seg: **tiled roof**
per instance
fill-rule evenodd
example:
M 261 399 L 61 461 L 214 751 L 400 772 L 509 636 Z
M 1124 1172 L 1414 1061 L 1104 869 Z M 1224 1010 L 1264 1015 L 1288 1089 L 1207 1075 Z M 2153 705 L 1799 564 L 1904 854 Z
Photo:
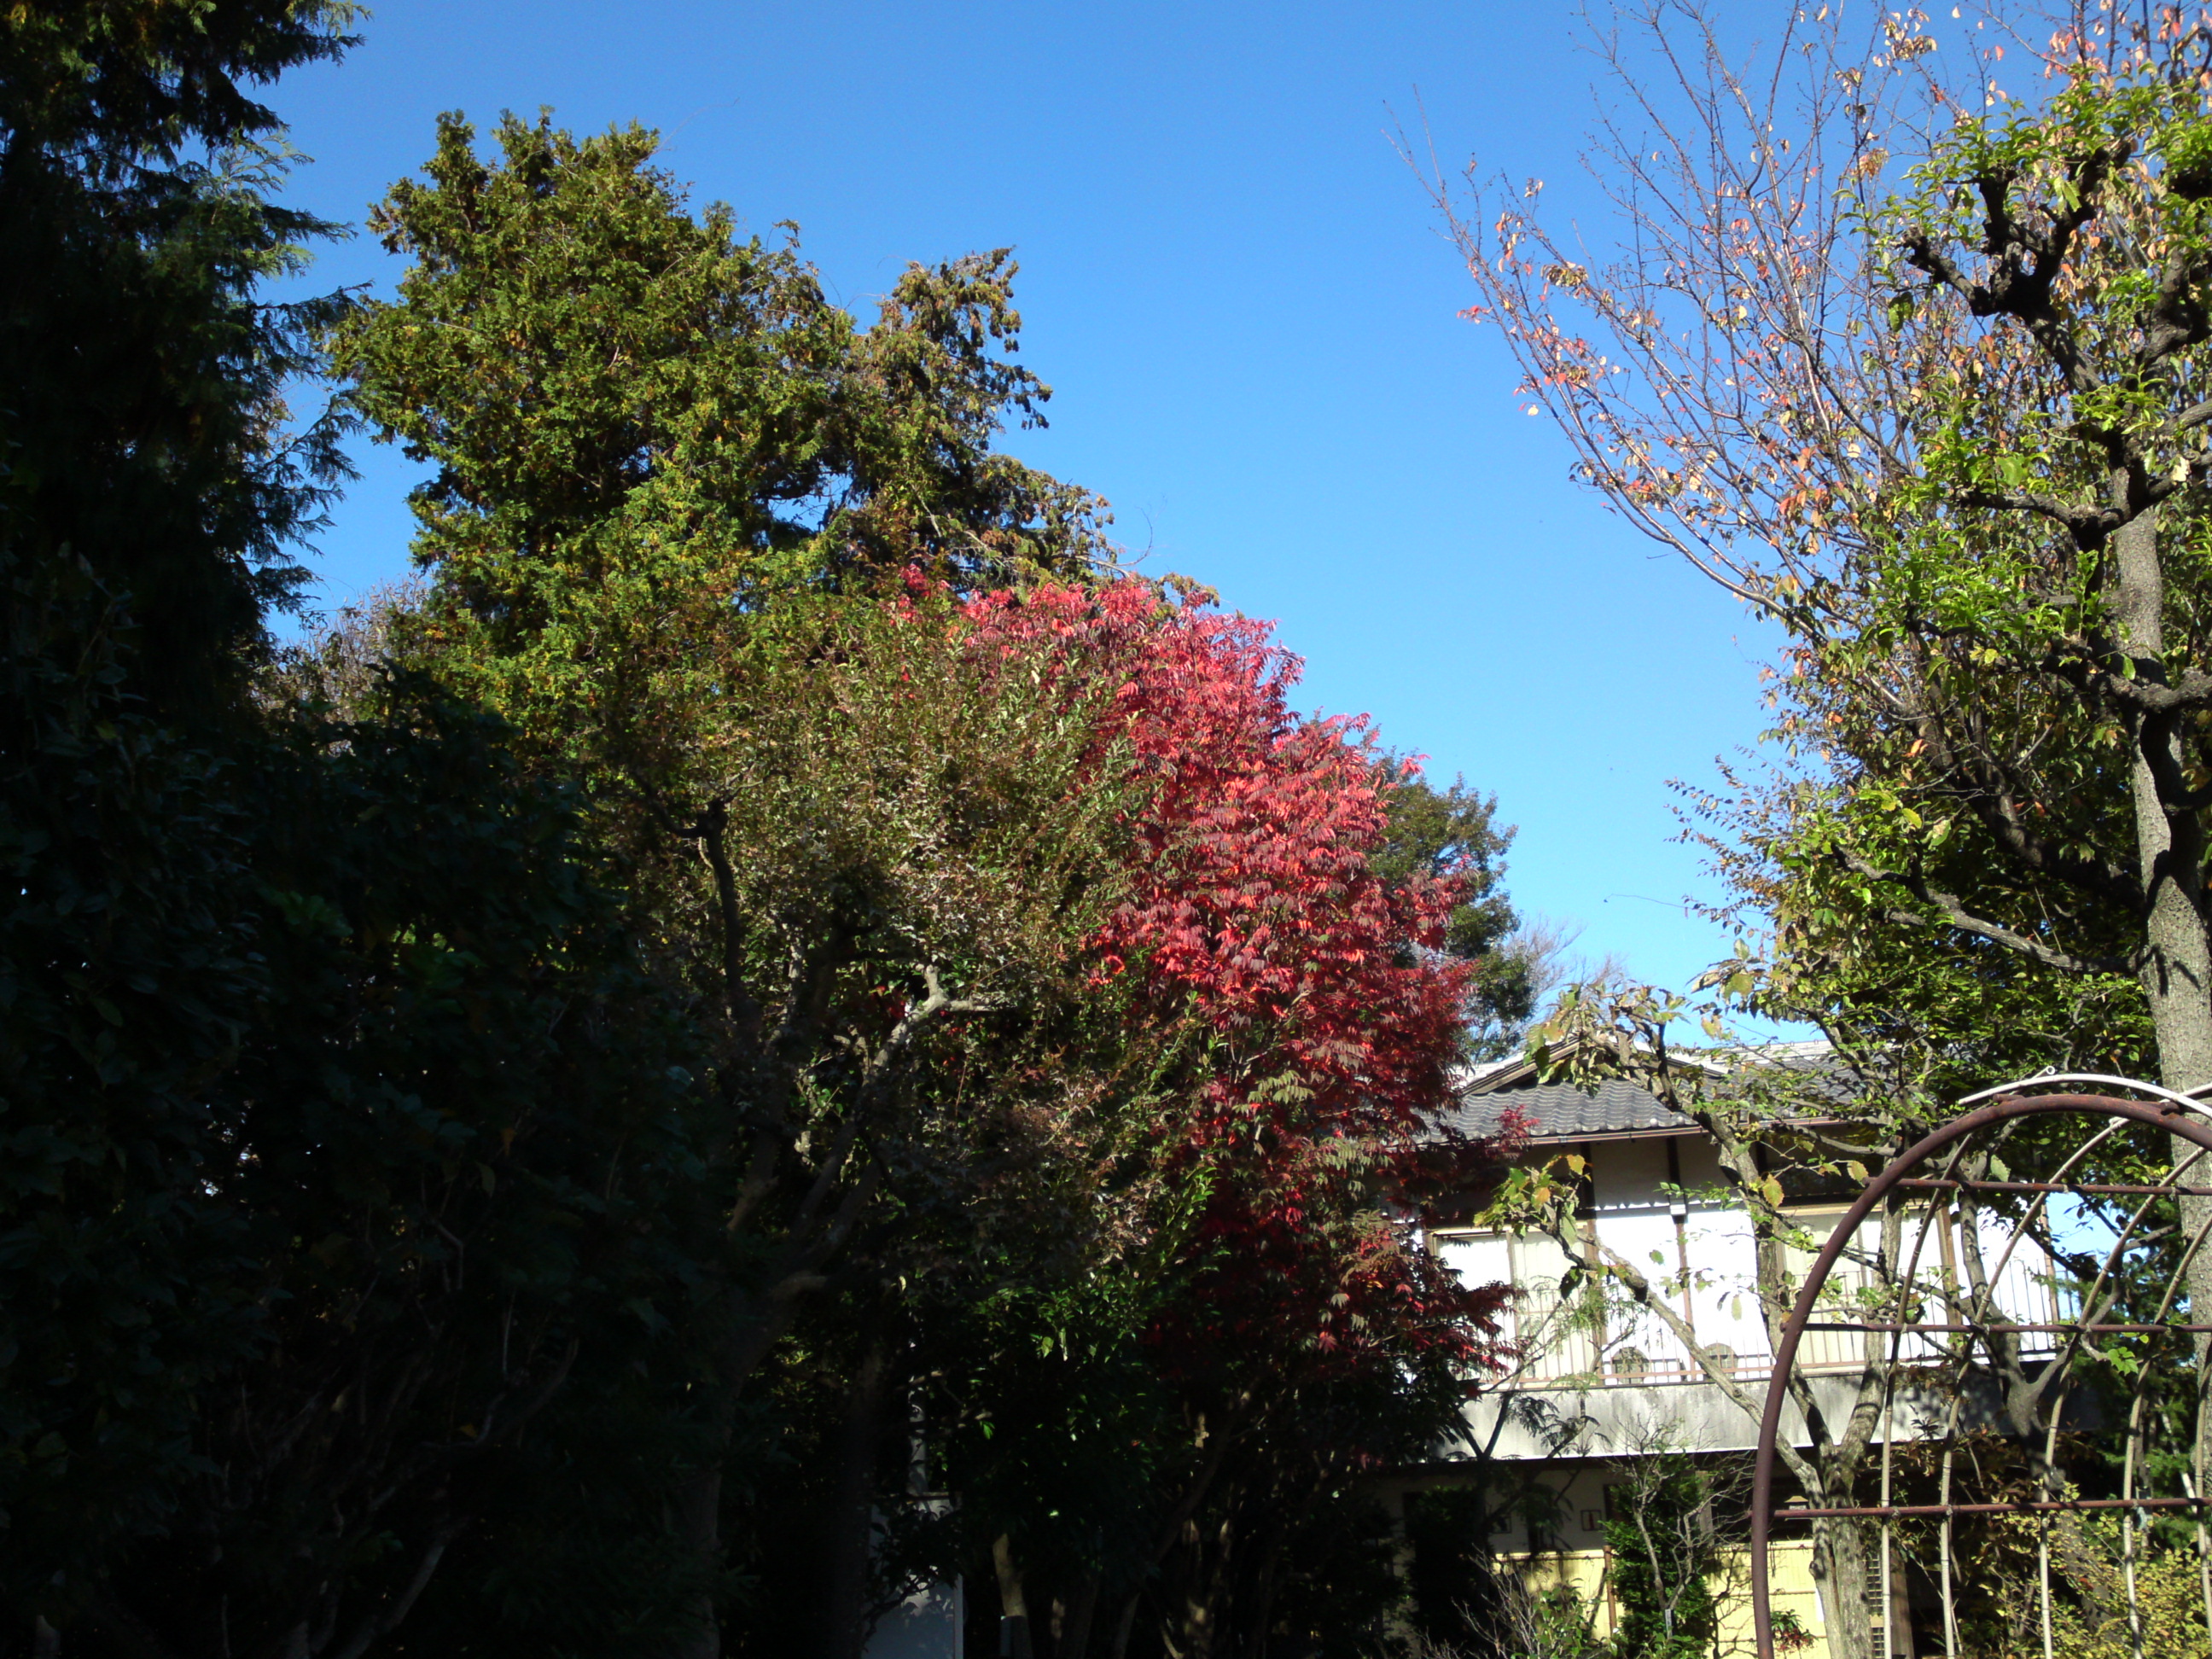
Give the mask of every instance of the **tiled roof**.
M 1567 1140 L 1633 1133 L 1699 1133 L 1698 1126 L 1638 1084 L 1614 1077 L 1588 1085 L 1541 1081 L 1534 1061 L 1517 1057 L 1476 1067 L 1465 1077 L 1456 1105 L 1445 1121 L 1468 1137 L 1486 1138 L 1498 1134 L 1509 1111 L 1520 1116 L 1529 1139 Z M 1687 1073 L 1724 1080 L 1729 1060 L 1797 1073 L 1808 1096 L 1826 1096 L 1839 1103 L 1851 1097 L 1852 1077 L 1838 1064 L 1827 1042 L 1783 1043 L 1670 1055 L 1670 1063 Z
M 1687 1133 L 1698 1129 L 1692 1121 L 1667 1107 L 1646 1090 L 1624 1080 L 1608 1079 L 1589 1087 L 1534 1082 L 1464 1095 L 1451 1118 L 1457 1129 L 1469 1136 L 1487 1137 L 1499 1133 L 1508 1111 L 1519 1115 L 1530 1139 L 1577 1139 L 1627 1132 L 1674 1129 Z

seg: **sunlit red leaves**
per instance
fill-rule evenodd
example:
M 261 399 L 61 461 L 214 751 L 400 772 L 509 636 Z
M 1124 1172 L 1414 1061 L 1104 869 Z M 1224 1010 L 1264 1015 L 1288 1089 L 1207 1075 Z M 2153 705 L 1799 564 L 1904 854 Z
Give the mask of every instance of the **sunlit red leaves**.
M 1389 884 L 1369 865 L 1387 830 L 1389 782 L 1363 719 L 1300 719 L 1287 702 L 1300 665 L 1259 624 L 1132 580 L 1093 591 L 1057 586 L 978 597 L 963 609 L 978 647 L 1091 692 L 1109 676 L 1099 738 L 1101 763 L 1134 767 L 1151 786 L 1131 836 L 1133 866 L 1127 897 L 1090 942 L 1099 983 L 1135 974 L 1141 1003 L 1163 1018 L 1194 1010 L 1211 1041 L 1209 1060 L 1176 1120 L 1162 1127 L 1210 1191 L 1199 1243 L 1218 1255 L 1198 1303 L 1176 1320 L 1177 1340 L 1299 1346 L 1353 1362 L 1413 1343 L 1474 1352 L 1494 1297 L 1468 1297 L 1381 1217 L 1382 1201 L 1424 1177 L 1418 1135 L 1446 1095 L 1471 969 L 1436 952 L 1462 885 L 1455 878 Z

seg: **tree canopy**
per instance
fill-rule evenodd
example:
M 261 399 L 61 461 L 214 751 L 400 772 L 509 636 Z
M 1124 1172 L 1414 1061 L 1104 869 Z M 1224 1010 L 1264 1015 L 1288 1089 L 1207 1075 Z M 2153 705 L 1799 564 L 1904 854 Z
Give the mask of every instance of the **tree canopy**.
M 1966 15 L 1796 14 L 1761 66 L 1731 59 L 1705 13 L 1656 5 L 1632 12 L 1601 46 L 1620 93 L 1592 162 L 1625 221 L 1617 253 L 1601 259 L 1547 223 L 1537 183 L 1510 192 L 1477 175 L 1475 201 L 1444 199 L 1481 302 L 1517 356 L 1523 396 L 1568 434 L 1577 474 L 1620 513 L 1781 626 L 1771 767 L 1736 769 L 1693 802 L 1750 939 L 1711 983 L 1761 1013 L 1821 1022 L 1858 1070 L 1869 1146 L 1892 1149 L 1966 1090 L 2045 1068 L 2147 1074 L 2183 1090 L 2212 1079 L 2212 933 L 2208 933 L 2204 731 L 2205 342 L 2212 337 L 2212 252 L 2204 218 L 2209 34 L 2184 9 L 1971 8 Z M 1720 1111 L 1727 1133 L 1774 1141 L 1772 1108 Z M 1749 1207 L 1778 1243 L 1787 1227 L 1747 1164 Z M 1850 1565 L 1838 1554 L 1829 1628 L 1850 1626 Z M 1779 1255 L 1761 1271 L 1771 1317 L 1791 1290 Z M 2195 1256 L 2191 1300 L 2212 1306 L 2212 1264 Z M 2114 1156 L 2138 1178 L 2147 1148 L 2128 1142 Z
M 1490 800 L 1423 784 L 1358 722 L 1295 715 L 1296 665 L 1261 624 L 1116 568 L 1103 503 L 1003 453 L 1004 428 L 1038 422 L 1048 388 L 1018 363 L 1013 260 L 1002 250 L 906 271 L 866 325 L 829 302 L 794 243 L 744 237 L 728 209 L 694 213 L 637 128 L 586 137 L 508 117 L 485 152 L 459 115 L 371 222 L 408 270 L 391 301 L 265 301 L 324 227 L 283 204 L 283 127 L 259 88 L 350 45 L 349 8 L 148 3 L 0 17 L 0 580 L 8 596 L 0 731 L 0 1652 L 353 1659 L 375 1652 L 857 1653 L 875 1619 L 916 1583 L 966 1574 L 1058 1658 L 1376 1638 L 1401 1599 L 1363 1480 L 1449 1433 L 1494 1338 L 1499 1292 L 1462 1287 L 1415 1240 L 1468 1018 L 1522 1018 Z M 277 647 L 349 422 L 434 465 L 416 498 L 417 583 Z M 957 1486 L 957 1507 L 917 1498 L 917 1467 Z
M 0 280 L 0 450 L 10 545 L 18 561 L 84 561 L 112 590 L 134 595 L 132 650 L 118 661 L 137 694 L 167 718 L 216 719 L 260 644 L 264 611 L 286 603 L 304 576 L 292 550 L 343 466 L 333 422 L 311 422 L 288 434 L 283 394 L 290 378 L 314 368 L 307 334 L 332 307 L 264 304 L 261 284 L 304 265 L 307 241 L 331 228 L 276 200 L 286 165 L 277 118 L 245 90 L 298 64 L 337 58 L 349 43 L 350 5 L 262 3 L 23 8 L 0 31 L 0 239 L 10 252 Z
M 651 764 L 639 750 L 686 742 L 683 711 L 700 706 L 722 642 L 774 594 L 882 578 L 910 564 L 962 587 L 1080 569 L 1108 556 L 1103 504 L 991 448 L 1002 423 L 1040 424 L 1049 387 L 1012 361 L 1020 321 L 1010 298 L 1016 266 L 1005 250 L 904 273 L 868 330 L 828 301 L 794 246 L 740 238 L 726 207 L 693 218 L 674 179 L 651 163 L 658 139 L 636 127 L 585 138 L 507 116 L 497 129 L 498 161 L 479 157 L 467 122 L 447 116 L 423 180 L 400 180 L 370 220 L 388 248 L 412 259 L 396 300 L 350 309 L 327 334 L 332 364 L 377 434 L 438 469 L 414 494 L 417 562 L 435 574 L 422 622 L 448 672 L 540 740 L 566 739 L 591 766 Z M 652 723 L 617 723 L 649 707 Z

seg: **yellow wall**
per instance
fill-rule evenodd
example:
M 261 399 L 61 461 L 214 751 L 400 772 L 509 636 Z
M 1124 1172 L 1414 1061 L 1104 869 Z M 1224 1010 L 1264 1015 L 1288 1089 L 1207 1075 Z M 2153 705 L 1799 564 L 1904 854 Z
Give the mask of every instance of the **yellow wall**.
M 1593 1549 L 1530 1554 L 1515 1552 L 1504 1559 L 1521 1565 L 1523 1582 L 1534 1592 L 1564 1583 L 1572 1587 L 1587 1607 L 1594 1599 L 1599 1600 L 1594 1629 L 1601 1638 L 1611 1635 L 1617 1617 L 1607 1580 L 1605 1550 Z M 1810 1574 L 1811 1553 L 1809 1543 L 1784 1540 L 1772 1545 L 1770 1555 L 1772 1604 L 1777 1612 L 1793 1613 L 1814 1639 L 1809 1646 L 1796 1650 L 1794 1659 L 1828 1659 L 1817 1592 Z M 1742 1659 L 1755 1653 L 1747 1551 L 1733 1552 L 1722 1581 L 1714 1586 L 1721 1601 L 1721 1654 Z

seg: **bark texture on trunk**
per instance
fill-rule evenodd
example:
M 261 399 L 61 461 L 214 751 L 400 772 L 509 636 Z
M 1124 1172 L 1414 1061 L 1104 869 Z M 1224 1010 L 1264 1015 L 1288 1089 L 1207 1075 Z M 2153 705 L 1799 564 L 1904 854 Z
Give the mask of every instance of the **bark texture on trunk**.
M 1116 1623 L 1107 1659 L 1126 1659 L 1133 1632 L 1136 1621 L 1142 1607 L 1142 1595 L 1141 1591 L 1133 1593 L 1124 1603 Z
M 1874 1628 L 1867 1605 L 1868 1564 L 1863 1533 L 1856 1522 L 1834 1519 L 1814 1522 L 1813 1573 L 1818 1592 L 1830 1659 L 1875 1659 Z
M 1067 1601 L 1055 1632 L 1054 1659 L 1087 1659 L 1094 1620 L 1101 1589 L 1101 1576 L 1095 1571 L 1085 1574 L 1076 1584 Z
M 2212 1081 L 2212 939 L 2206 927 L 2204 839 L 2199 814 L 2179 798 L 2185 786 L 2181 732 L 2172 718 L 2138 717 L 2131 733 L 2131 793 L 2144 906 L 2144 952 L 2140 973 L 2157 1043 L 2160 1081 L 2170 1089 L 2188 1090 Z M 2163 575 L 2155 514 L 2146 511 L 2116 532 L 2117 617 L 2123 646 L 2134 662 L 2138 680 L 2164 682 Z M 2199 1472 L 2212 1465 L 2212 1414 L 2205 1410 L 2202 1385 L 2212 1353 L 2203 1336 L 2197 1340 L 2200 1393 L 2195 1433 L 2195 1462 Z M 2198 1251 L 2190 1261 L 2186 1281 L 2194 1318 L 2203 1321 L 2212 1308 L 2212 1251 Z M 2179 1204 L 2185 1240 L 2194 1239 L 2212 1220 L 2212 1199 L 2185 1198 Z M 2176 1139 L 2172 1152 L 2177 1165 L 2196 1155 L 2196 1147 Z
M 993 1543 L 993 1560 L 999 1588 L 1001 1609 L 999 1650 L 1000 1659 L 1032 1659 L 1033 1650 L 1023 1574 L 1014 1555 L 1010 1536 L 1002 1534 Z

